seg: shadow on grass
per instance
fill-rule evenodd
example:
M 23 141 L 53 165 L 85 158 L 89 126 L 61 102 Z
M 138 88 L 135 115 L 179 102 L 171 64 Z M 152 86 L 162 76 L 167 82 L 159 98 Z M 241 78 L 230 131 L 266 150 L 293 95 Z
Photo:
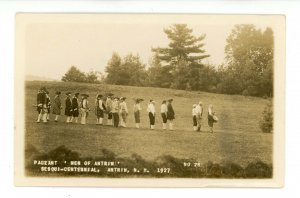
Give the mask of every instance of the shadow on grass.
M 42 153 L 33 146 L 31 145 L 27 145 L 25 151 L 25 167 L 27 176 L 68 177 L 116 177 L 114 178 L 125 177 L 131 178 L 134 177 L 150 177 L 191 178 L 272 178 L 272 174 L 273 170 L 272 165 L 269 165 L 259 160 L 250 163 L 245 167 L 243 167 L 238 164 L 230 162 L 214 163 L 210 161 L 205 163 L 199 164 L 193 159 L 179 159 L 169 155 L 164 155 L 159 157 L 152 161 L 147 161 L 137 154 L 132 154 L 131 157 L 126 158 L 126 157 L 121 158 L 116 156 L 113 152 L 102 148 L 102 155 L 100 156 L 82 158 L 79 153 L 71 150 L 63 146 L 58 147 L 46 153 Z M 58 166 L 62 169 L 66 167 L 90 168 L 91 171 L 57 171 Z M 57 161 L 57 166 L 41 165 L 34 164 L 34 160 L 39 161 Z M 77 166 L 68 164 L 72 161 L 80 161 L 81 165 Z M 113 168 L 125 170 L 125 172 L 111 171 L 113 172 L 107 170 Z M 98 162 L 108 162 L 108 164 L 104 164 L 96 166 L 94 165 Z M 90 165 L 83 165 L 84 161 L 89 161 Z M 41 171 L 42 167 L 46 167 L 46 171 Z M 113 161 L 113 165 L 109 163 Z M 139 172 L 133 171 L 135 170 L 139 170 Z M 98 172 L 94 170 L 100 170 Z

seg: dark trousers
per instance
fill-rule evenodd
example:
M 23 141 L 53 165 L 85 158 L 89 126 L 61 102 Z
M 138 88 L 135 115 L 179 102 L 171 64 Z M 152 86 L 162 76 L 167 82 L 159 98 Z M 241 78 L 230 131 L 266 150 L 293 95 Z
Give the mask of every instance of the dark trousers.
M 112 113 L 114 125 L 114 127 L 118 127 L 119 123 L 119 114 L 117 113 Z
M 155 125 L 155 115 L 153 113 L 149 112 L 150 125 Z
M 193 118 L 193 126 L 197 126 L 197 116 L 194 115 Z
M 162 118 L 163 122 L 163 123 L 167 123 L 167 117 L 166 113 L 161 113 Z
M 108 119 L 112 119 L 112 113 L 110 111 L 108 114 Z

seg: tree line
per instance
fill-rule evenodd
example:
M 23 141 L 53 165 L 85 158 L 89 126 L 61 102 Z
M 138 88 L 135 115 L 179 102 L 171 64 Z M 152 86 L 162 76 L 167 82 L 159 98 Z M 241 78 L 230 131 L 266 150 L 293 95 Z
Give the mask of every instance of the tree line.
M 169 88 L 185 90 L 193 90 L 229 94 L 238 94 L 265 97 L 273 97 L 273 83 L 274 43 L 273 32 L 271 28 L 267 28 L 263 31 L 250 24 L 236 25 L 232 30 L 226 41 L 225 52 L 225 59 L 223 65 L 213 65 L 202 62 L 210 55 L 205 52 L 205 34 L 198 36 L 193 35 L 193 30 L 185 24 L 175 24 L 163 30 L 169 40 L 168 46 L 152 48 L 152 55 L 148 68 L 140 59 L 139 55 L 129 54 L 122 57 L 115 51 L 105 67 L 106 76 L 95 72 L 83 73 L 73 66 L 62 78 L 63 81 L 69 81 L 112 84 L 119 85 L 142 86 Z

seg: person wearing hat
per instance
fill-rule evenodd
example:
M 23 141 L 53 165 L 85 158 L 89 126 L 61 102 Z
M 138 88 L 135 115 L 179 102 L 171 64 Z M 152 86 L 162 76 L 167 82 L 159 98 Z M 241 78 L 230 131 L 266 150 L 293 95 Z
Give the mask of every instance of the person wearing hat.
M 172 130 L 173 130 L 173 121 L 175 118 L 175 113 L 172 105 L 173 99 L 169 99 L 168 101 L 167 110 L 167 120 L 169 120 L 169 129 Z
M 211 104 L 209 104 L 208 111 L 208 124 L 210 128 L 210 131 L 211 133 L 215 132 L 213 130 L 213 124 L 218 121 L 217 116 L 216 118 L 215 113 L 213 109 L 213 105 Z
M 138 98 L 138 99 L 135 100 L 134 108 L 133 109 L 134 113 L 135 123 L 136 128 L 140 128 L 140 113 L 142 109 L 140 105 L 140 102 L 144 100 Z
M 195 104 L 193 105 L 192 114 L 193 126 L 193 130 L 196 131 L 197 131 L 197 127 L 198 129 L 197 124 L 197 104 Z
M 120 114 L 121 120 L 120 124 L 122 127 L 126 127 L 127 118 L 128 114 L 128 110 L 127 105 L 125 99 L 126 101 L 126 97 L 121 97 L 120 100 Z
M 50 116 L 51 102 L 49 94 L 49 91 L 46 91 L 46 104 L 45 115 L 44 113 L 45 118 L 43 119 L 45 123 L 46 122 L 50 120 Z
M 200 132 L 201 130 L 201 124 L 202 120 L 203 110 L 202 102 L 200 100 L 196 108 L 197 116 L 197 131 Z
M 80 104 L 81 116 L 81 124 L 85 125 L 86 124 L 86 120 L 88 116 L 88 113 L 90 109 L 89 108 L 88 100 L 86 99 L 90 96 L 86 94 L 82 94 L 82 100 Z
M 72 103 L 71 96 L 71 92 L 67 92 L 66 94 L 67 96 L 65 100 L 65 114 L 67 117 L 67 118 L 66 122 L 69 123 L 70 123 L 72 115 Z
M 55 120 L 53 121 L 57 122 L 60 115 L 61 115 L 61 111 L 62 107 L 60 95 L 61 95 L 61 92 L 58 91 L 54 94 L 56 94 L 54 100 L 54 102 L 52 112 L 55 116 Z
M 73 122 L 74 119 L 76 124 L 78 122 L 79 110 L 79 104 L 78 99 L 79 93 L 75 93 L 72 99 L 72 117 L 70 121 L 71 122 Z
M 152 131 L 155 127 L 155 102 L 154 100 L 150 100 L 149 104 L 148 105 L 147 110 L 149 118 L 150 124 L 150 129 L 152 129 Z
M 166 104 L 166 100 L 163 100 L 161 106 L 161 115 L 163 123 L 162 123 L 164 131 L 165 129 L 166 131 L 167 117 L 167 113 L 168 109 Z
M 97 117 L 97 121 L 96 124 L 103 125 L 104 112 L 105 108 L 103 101 L 102 97 L 103 98 L 104 97 L 100 94 L 98 94 L 96 98 L 95 107 L 95 113 Z
M 112 107 L 112 98 L 113 94 L 109 93 L 106 100 L 105 105 L 106 107 L 106 111 L 108 115 L 107 121 L 107 125 L 110 125 L 111 127 L 112 123 L 112 111 L 111 113 Z
M 113 125 L 114 127 L 118 127 L 119 125 L 119 109 L 120 109 L 119 105 L 119 101 L 118 97 L 114 97 L 114 98 L 112 102 L 112 109 L 111 109 L 113 120 Z
M 40 120 L 43 120 L 45 123 L 44 116 L 45 112 L 44 109 L 47 101 L 46 100 L 46 89 L 47 88 L 43 87 L 38 91 L 37 98 L 37 104 L 38 118 L 36 122 L 39 123 L 40 123 Z

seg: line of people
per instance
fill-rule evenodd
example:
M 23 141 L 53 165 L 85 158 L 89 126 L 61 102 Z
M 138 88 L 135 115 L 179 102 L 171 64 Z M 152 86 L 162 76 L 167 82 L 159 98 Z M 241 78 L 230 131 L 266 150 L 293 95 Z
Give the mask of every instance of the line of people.
M 118 127 L 126 127 L 127 125 L 128 110 L 126 101 L 126 97 L 115 97 L 114 94 L 109 93 L 105 98 L 102 94 L 97 94 L 94 106 L 94 112 L 96 116 L 96 125 L 103 125 L 104 116 L 107 114 L 107 125 Z M 66 92 L 65 109 L 66 123 L 78 123 L 78 117 L 81 117 L 80 123 L 85 124 L 90 111 L 91 111 L 88 100 L 89 95 L 85 94 L 75 93 L 73 97 L 71 97 L 72 92 Z M 52 108 L 52 112 L 55 116 L 54 122 L 57 122 L 61 113 L 62 107 L 61 96 L 61 92 L 57 91 L 52 105 L 48 92 L 44 86 L 38 91 L 37 98 L 37 106 L 38 116 L 37 123 L 42 122 L 47 123 L 50 118 L 51 106 Z M 169 130 L 173 130 L 173 122 L 175 118 L 175 112 L 172 105 L 173 99 L 163 100 L 160 109 L 162 121 L 162 129 L 166 130 L 169 124 Z M 201 101 L 197 104 L 194 104 L 192 109 L 193 131 L 201 131 L 201 128 L 203 116 L 203 106 Z M 138 98 L 135 101 L 133 108 L 133 112 L 136 128 L 140 128 L 141 119 L 140 118 L 142 110 L 141 103 L 144 99 Z M 156 103 L 154 100 L 150 100 L 147 106 L 147 110 L 149 118 L 150 129 L 155 129 L 156 111 L 155 107 Z M 213 132 L 213 124 L 218 121 L 213 110 L 213 106 L 210 104 L 208 108 L 208 124 L 210 128 L 210 132 Z M 81 99 L 78 98 L 80 94 Z

